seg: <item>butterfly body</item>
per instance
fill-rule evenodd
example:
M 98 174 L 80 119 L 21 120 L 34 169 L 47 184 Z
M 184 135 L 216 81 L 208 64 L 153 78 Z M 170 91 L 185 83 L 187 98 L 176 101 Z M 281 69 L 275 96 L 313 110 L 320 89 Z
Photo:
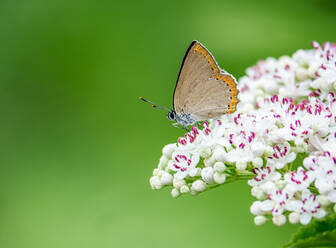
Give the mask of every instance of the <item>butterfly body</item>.
M 181 126 L 187 129 L 188 126 L 192 125 L 196 122 L 205 120 L 218 118 L 225 114 L 230 114 L 234 112 L 238 103 L 237 96 L 239 92 L 237 88 L 236 79 L 229 73 L 219 67 L 216 61 L 209 51 L 199 41 L 193 41 L 187 50 L 182 62 L 177 81 L 175 86 L 173 98 L 173 111 L 157 105 L 145 99 L 140 99 L 153 104 L 153 107 L 164 109 L 169 111 L 167 116 L 169 120 L 175 121 L 174 126 Z
M 170 120 L 175 121 L 177 122 L 175 124 L 178 124 L 184 127 L 186 127 L 195 123 L 198 120 L 196 120 L 193 118 L 192 118 L 191 114 L 181 113 L 178 114 L 174 111 L 176 110 L 172 110 L 167 114 L 167 118 Z

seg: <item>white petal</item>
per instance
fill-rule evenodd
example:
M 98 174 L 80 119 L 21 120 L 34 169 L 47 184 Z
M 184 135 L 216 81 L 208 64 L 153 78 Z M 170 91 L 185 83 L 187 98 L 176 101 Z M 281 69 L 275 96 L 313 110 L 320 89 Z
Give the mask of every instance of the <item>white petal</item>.
M 250 207 L 250 212 L 254 215 L 263 215 L 263 212 L 260 207 L 261 207 L 262 203 L 261 201 L 255 201 Z
M 270 179 L 273 181 L 276 181 L 280 179 L 281 178 L 281 174 L 278 172 L 273 172 L 271 175 Z
M 275 189 L 276 187 L 274 183 L 270 181 L 263 183 L 258 186 L 266 193 L 268 193 Z
M 257 186 L 256 186 L 252 188 L 251 191 L 252 196 L 256 197 L 259 200 L 261 200 L 265 198 L 265 194 L 264 193 L 262 189 L 261 191 L 261 188 Z
M 309 223 L 312 217 L 311 215 L 307 213 L 303 213 L 302 215 L 301 213 L 300 222 L 301 224 L 306 225 Z
M 263 154 L 266 148 L 266 146 L 260 142 L 255 142 L 252 147 L 252 151 L 254 155 L 254 156 L 259 157 Z
M 272 210 L 272 209 L 274 206 L 274 202 L 270 200 L 266 200 L 262 202 L 261 201 L 260 209 L 263 211 L 268 211 Z
M 178 171 L 180 172 L 178 172 L 174 174 L 174 178 L 179 179 L 180 179 L 180 180 L 185 178 L 187 176 L 187 172 L 186 171 L 184 172 Z
M 326 211 L 323 209 L 319 209 L 313 216 L 318 219 L 322 218 L 326 215 Z
M 290 153 L 288 156 L 287 154 L 286 161 L 288 163 L 293 162 L 296 158 L 296 154 L 294 152 Z
M 297 200 L 291 200 L 287 202 L 285 208 L 290 211 L 292 211 L 299 212 L 302 205 L 302 202 Z
M 336 201 L 336 190 L 333 190 L 329 192 L 328 197 L 331 202 L 335 203 Z

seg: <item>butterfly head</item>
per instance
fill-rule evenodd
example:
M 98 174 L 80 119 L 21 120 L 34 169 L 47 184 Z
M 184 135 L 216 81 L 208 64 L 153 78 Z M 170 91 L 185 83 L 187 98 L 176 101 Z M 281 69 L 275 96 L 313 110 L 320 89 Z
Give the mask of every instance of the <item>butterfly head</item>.
M 172 121 L 175 121 L 176 119 L 176 112 L 174 110 L 170 110 L 167 115 L 167 118 Z

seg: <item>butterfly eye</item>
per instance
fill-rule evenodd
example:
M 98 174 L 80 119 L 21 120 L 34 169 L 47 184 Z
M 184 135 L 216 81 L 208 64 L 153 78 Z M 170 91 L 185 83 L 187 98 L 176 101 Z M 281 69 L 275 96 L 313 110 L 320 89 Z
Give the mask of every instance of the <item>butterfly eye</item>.
M 170 120 L 175 120 L 175 112 L 171 111 L 167 114 L 167 118 Z

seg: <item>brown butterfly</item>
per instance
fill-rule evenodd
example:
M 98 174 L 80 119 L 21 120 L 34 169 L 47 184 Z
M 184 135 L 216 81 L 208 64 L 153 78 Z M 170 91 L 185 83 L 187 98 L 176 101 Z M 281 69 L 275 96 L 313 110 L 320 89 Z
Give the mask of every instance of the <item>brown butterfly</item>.
M 147 102 L 152 103 L 154 108 L 159 108 L 170 111 L 167 115 L 168 119 L 175 121 L 174 126 L 180 125 L 187 129 L 187 126 L 194 124 L 196 122 L 211 119 L 215 119 L 225 114 L 233 113 L 236 109 L 238 101 L 237 95 L 239 93 L 236 80 L 231 74 L 220 68 L 211 53 L 198 41 L 193 41 L 187 50 L 182 62 L 174 92 L 173 99 L 173 110 L 157 105 L 143 98 L 140 99 Z

